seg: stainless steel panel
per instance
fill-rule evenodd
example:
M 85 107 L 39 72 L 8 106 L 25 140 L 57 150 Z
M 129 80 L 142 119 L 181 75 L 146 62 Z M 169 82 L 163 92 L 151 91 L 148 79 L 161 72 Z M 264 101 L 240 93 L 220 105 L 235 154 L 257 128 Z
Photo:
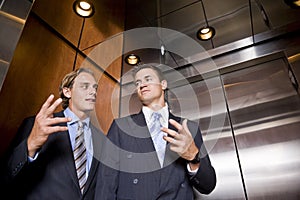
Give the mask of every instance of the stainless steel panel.
M 19 1 L 21 0 L 4 0 L 0 2 L 0 41 L 0 68 L 1 66 L 0 73 L 0 90 L 1 90 L 3 82 L 6 76 L 7 71 L 15 50 L 25 23 L 27 17 L 32 6 L 32 2 L 25 0 Z
M 244 176 L 247 194 L 250 199 L 299 199 L 300 195 L 300 137 L 299 133 L 300 125 L 300 100 L 296 91 L 292 85 L 288 76 L 286 64 L 283 59 L 277 59 L 245 69 L 225 74 L 223 77 L 232 122 L 241 162 L 242 171 Z
M 228 118 L 225 101 L 219 76 L 215 77 L 206 79 L 189 85 L 189 84 L 171 89 L 171 93 L 169 93 L 169 102 L 173 113 L 177 115 L 199 122 L 205 145 L 209 153 L 212 164 L 216 170 L 217 180 L 217 184 L 215 189 L 210 195 L 202 195 L 195 190 L 196 199 L 244 199 L 245 197 L 241 176 L 239 169 L 238 160 L 236 156 L 236 152 L 230 126 L 228 122 Z

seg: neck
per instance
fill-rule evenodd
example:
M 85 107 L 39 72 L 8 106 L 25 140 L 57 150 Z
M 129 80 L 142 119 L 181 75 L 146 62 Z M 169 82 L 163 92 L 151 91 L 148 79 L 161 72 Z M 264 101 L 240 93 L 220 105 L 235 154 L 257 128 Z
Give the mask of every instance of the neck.
M 80 119 L 78 120 L 83 120 L 89 117 L 89 112 L 78 111 L 73 109 L 70 107 L 69 107 L 72 112 Z
M 149 108 L 154 111 L 158 111 L 162 109 L 165 105 L 165 104 L 164 100 L 163 102 L 155 103 L 154 102 L 150 104 L 145 105 L 145 104 L 143 105 Z

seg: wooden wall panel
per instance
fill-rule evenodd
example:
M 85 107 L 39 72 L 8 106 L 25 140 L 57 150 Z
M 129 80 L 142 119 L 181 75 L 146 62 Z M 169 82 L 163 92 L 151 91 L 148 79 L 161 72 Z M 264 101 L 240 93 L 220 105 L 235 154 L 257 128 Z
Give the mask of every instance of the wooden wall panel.
M 44 0 L 36 0 L 31 13 L 26 23 L 5 81 L 0 94 L 0 127 L 1 131 L 0 150 L 0 156 L 5 151 L 15 134 L 19 125 L 25 117 L 36 114 L 47 97 L 52 93 L 58 97 L 58 88 L 61 80 L 65 74 L 73 71 L 73 65 L 76 53 L 76 47 L 80 38 L 80 33 L 82 26 L 83 19 L 76 15 L 72 10 L 73 0 L 68 0 L 64 1 L 54 0 L 50 4 Z M 122 64 L 122 55 L 123 37 L 116 39 L 113 47 L 105 50 L 99 57 L 107 59 L 115 55 L 119 55 L 104 68 L 106 75 L 103 75 L 103 70 L 98 67 L 91 66 L 98 76 L 99 83 L 98 98 L 94 117 L 94 121 L 99 122 L 99 127 L 106 133 L 114 117 L 118 117 L 119 99 L 119 82 Z M 95 1 L 96 14 L 92 17 L 85 20 L 84 28 L 82 34 L 80 50 L 87 55 L 95 48 L 96 44 L 103 42 L 114 35 L 123 31 L 124 23 L 124 3 L 122 0 L 112 1 L 107 0 L 103 1 Z M 75 69 L 79 68 L 85 60 L 79 53 L 78 55 Z
M 119 98 L 120 92 L 120 88 L 118 80 L 112 78 L 108 71 L 112 71 L 111 68 L 116 68 L 120 71 L 120 67 L 121 60 L 119 59 L 116 60 L 108 67 L 106 72 L 103 71 L 101 67 L 94 65 L 87 60 L 80 56 L 79 55 L 76 68 L 84 67 L 93 70 L 98 83 L 97 98 L 95 110 L 95 113 L 92 114 L 92 120 L 93 124 L 103 131 L 106 134 L 108 130 L 113 119 L 119 117 L 119 105 L 120 101 Z
M 43 20 L 58 32 L 70 42 L 77 46 L 78 40 L 80 36 L 80 33 L 83 19 L 74 13 L 72 5 L 75 0 L 51 0 L 51 4 L 48 0 L 36 0 L 32 8 L 32 12 L 36 13 L 39 17 Z
M 61 40 L 46 29 L 33 17 L 29 16 L 21 38 L 18 45 L 2 89 L 0 95 L 0 119 L 1 137 L 0 152 L 3 152 L 6 148 L 15 134 L 23 118 L 36 113 L 50 93 L 55 94 L 58 98 L 58 89 L 60 82 L 64 75 L 72 70 L 72 66 L 75 55 L 75 51 L 68 46 Z
M 99 124 L 100 129 L 106 134 L 107 134 L 108 130 L 113 119 L 119 117 L 119 102 L 120 104 L 119 93 L 120 89 L 119 88 L 119 84 L 114 82 L 108 77 L 104 74 L 100 77 L 98 84 L 99 84 L 97 99 L 96 108 L 96 114 Z
M 124 19 L 125 13 L 124 15 L 125 0 L 99 0 L 97 1 L 93 1 L 95 8 L 95 14 L 91 18 L 87 18 L 85 23 L 85 27 L 83 31 L 80 47 L 81 50 L 85 50 L 91 48 L 100 43 L 124 31 Z

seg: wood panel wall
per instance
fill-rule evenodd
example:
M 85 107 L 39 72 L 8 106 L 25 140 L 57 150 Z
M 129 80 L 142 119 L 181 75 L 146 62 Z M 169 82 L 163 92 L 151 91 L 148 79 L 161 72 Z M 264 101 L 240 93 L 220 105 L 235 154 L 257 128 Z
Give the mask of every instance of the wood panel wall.
M 83 19 L 76 15 L 72 9 L 73 0 L 54 0 L 50 2 L 45 0 L 36 0 L 26 23 L 3 85 L 0 95 L 0 127 L 1 131 L 0 150 L 0 156 L 4 153 L 14 137 L 18 127 L 25 117 L 36 114 L 47 97 L 52 93 L 58 98 L 58 88 L 61 80 L 65 74 L 72 71 L 76 53 L 76 47 L 78 44 L 80 33 L 83 23 Z M 110 37 L 123 31 L 124 29 L 124 1 L 119 0 L 113 1 L 106 0 L 104 1 L 95 1 L 95 5 L 96 11 L 94 16 L 85 20 L 82 33 L 79 49 L 84 54 L 78 54 L 77 60 L 75 68 L 81 67 L 89 53 L 96 45 L 105 41 Z M 93 66 L 93 69 L 97 75 L 99 82 L 98 99 L 96 104 L 95 117 L 94 121 L 98 123 L 99 127 L 106 133 L 113 118 L 117 116 L 113 113 L 118 113 L 118 103 L 119 80 L 121 72 L 121 57 L 119 57 L 103 70 L 100 66 Z M 113 54 L 121 49 L 123 42 L 119 41 L 119 49 L 111 49 L 105 52 L 102 56 Z

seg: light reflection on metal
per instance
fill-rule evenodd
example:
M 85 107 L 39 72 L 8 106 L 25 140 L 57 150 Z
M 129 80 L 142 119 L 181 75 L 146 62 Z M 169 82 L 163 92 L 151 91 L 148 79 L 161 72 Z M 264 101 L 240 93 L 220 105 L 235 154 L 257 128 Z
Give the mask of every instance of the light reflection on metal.
M 23 19 L 10 14 L 2 11 L 0 9 L 0 15 L 1 15 L 7 18 L 20 24 L 24 24 L 23 25 L 25 24 L 25 20 Z
M 296 9 L 300 8 L 300 0 L 284 0 L 284 2 L 292 8 L 296 8 Z
M 290 63 L 300 60 L 300 53 L 298 53 L 294 55 L 288 57 L 288 60 Z
M 163 45 L 161 45 L 161 55 L 164 55 L 165 53 L 165 49 Z

